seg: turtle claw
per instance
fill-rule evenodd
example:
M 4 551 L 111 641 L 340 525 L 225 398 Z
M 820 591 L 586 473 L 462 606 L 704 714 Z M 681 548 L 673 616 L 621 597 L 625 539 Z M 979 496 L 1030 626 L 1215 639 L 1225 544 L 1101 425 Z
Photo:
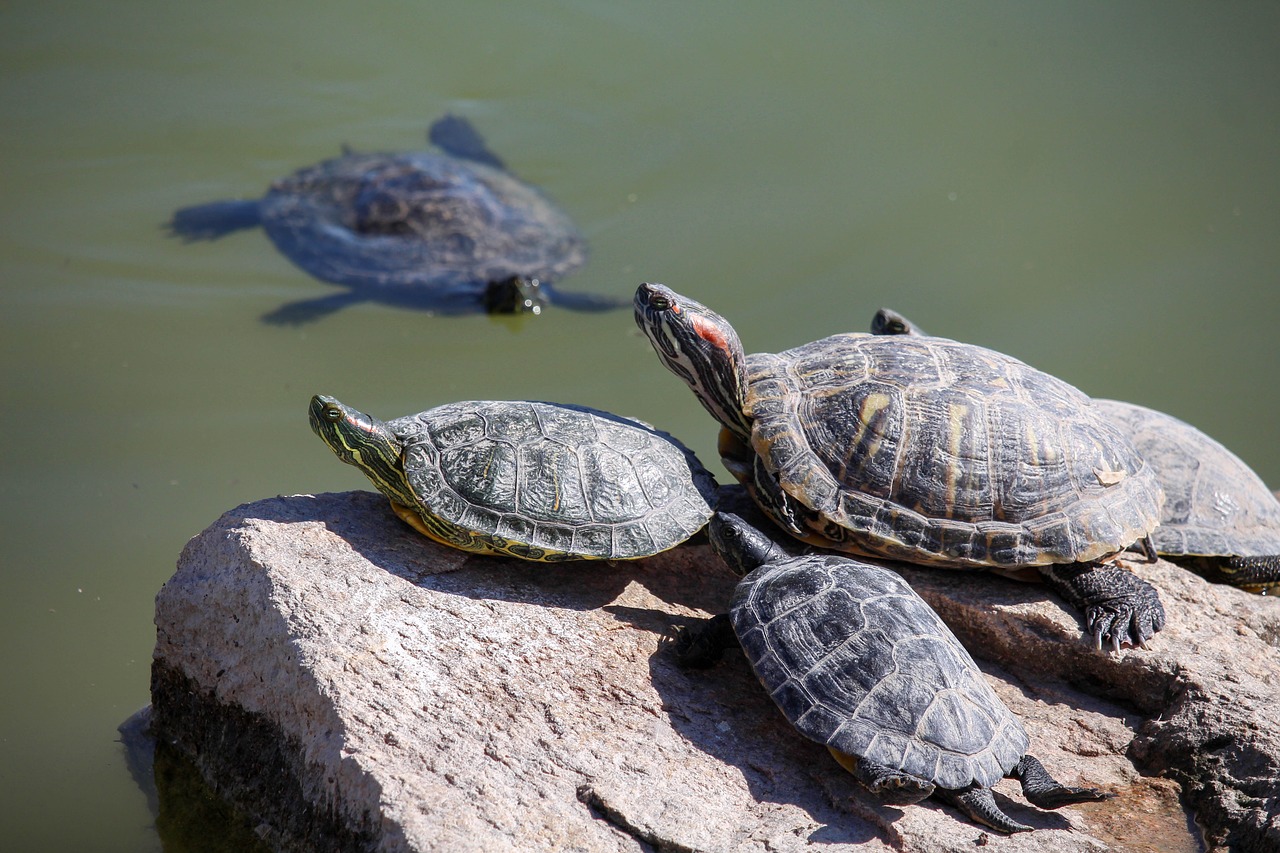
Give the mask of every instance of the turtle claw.
M 1095 649 L 1102 651 L 1105 645 L 1110 653 L 1119 653 L 1123 646 L 1147 649 L 1147 642 L 1164 624 L 1163 609 L 1157 598 L 1152 606 L 1149 602 L 1145 608 L 1138 609 L 1126 602 L 1106 602 L 1086 609 L 1086 624 L 1092 635 Z
M 1155 588 L 1131 572 L 1113 565 L 1091 564 L 1069 564 L 1041 568 L 1042 575 L 1061 595 L 1084 612 L 1087 635 L 1091 636 L 1096 649 L 1102 652 L 1105 643 L 1111 653 L 1118 653 L 1123 645 L 1145 648 L 1147 643 L 1166 623 L 1165 613 Z

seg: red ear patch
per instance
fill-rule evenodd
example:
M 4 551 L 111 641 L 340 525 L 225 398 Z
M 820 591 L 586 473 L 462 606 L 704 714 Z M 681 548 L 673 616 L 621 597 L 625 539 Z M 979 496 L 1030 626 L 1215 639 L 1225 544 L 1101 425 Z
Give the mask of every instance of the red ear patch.
M 691 316 L 691 324 L 695 333 L 704 340 L 723 351 L 728 349 L 728 341 L 719 327 L 715 324 L 705 319 Z

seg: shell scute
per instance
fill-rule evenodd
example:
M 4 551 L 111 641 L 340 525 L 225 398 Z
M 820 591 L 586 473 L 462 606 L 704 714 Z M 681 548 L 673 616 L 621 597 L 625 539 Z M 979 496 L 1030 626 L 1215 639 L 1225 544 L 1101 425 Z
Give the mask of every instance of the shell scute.
M 1071 386 L 998 352 L 942 339 L 837 335 L 771 356 L 748 357 L 748 408 L 753 415 L 751 446 L 767 473 L 794 502 L 808 509 L 807 524 L 838 547 L 858 553 L 962 567 L 1031 565 L 1092 559 L 1123 549 L 1156 526 L 1162 494 L 1153 473 L 1125 437 L 1093 408 L 1090 399 Z
M 396 432 L 409 435 L 403 453 L 406 480 L 422 505 L 423 517 L 466 528 L 483 544 L 488 537 L 501 537 L 505 543 L 496 549 L 514 552 L 513 543 L 541 560 L 577 556 L 624 558 L 655 553 L 685 540 L 708 521 L 715 498 L 715 482 L 687 448 L 645 424 L 583 407 L 525 401 L 507 402 L 486 401 L 449 404 L 413 417 L 422 428 Z
M 1028 740 L 1019 723 L 995 695 L 974 662 L 933 611 L 895 573 L 854 560 L 825 554 L 779 560 L 751 572 L 736 589 L 730 617 L 751 665 L 784 714 L 805 735 L 845 753 L 883 763 L 952 789 L 996 783 L 1025 753 Z

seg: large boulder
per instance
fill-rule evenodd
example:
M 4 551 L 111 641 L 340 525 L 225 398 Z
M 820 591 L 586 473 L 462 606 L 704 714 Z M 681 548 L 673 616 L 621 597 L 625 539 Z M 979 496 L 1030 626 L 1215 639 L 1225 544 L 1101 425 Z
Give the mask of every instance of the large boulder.
M 432 544 L 397 521 L 379 495 L 356 492 L 265 500 L 232 510 L 190 542 L 157 599 L 152 728 L 163 744 L 185 755 L 219 794 L 255 819 L 270 845 L 281 850 L 378 850 L 789 851 L 820 843 L 824 850 L 958 851 L 989 843 L 1007 851 L 1199 850 L 1184 803 L 1196 811 L 1213 844 L 1239 851 L 1280 850 L 1279 603 L 1204 582 L 1166 563 L 1134 567 L 1161 588 L 1171 622 L 1149 649 L 1104 656 L 1080 641 L 1080 623 L 1042 588 L 982 574 L 902 569 L 980 660 L 998 694 L 1026 724 L 1034 752 L 1060 780 L 1116 792 L 1114 799 L 1044 813 L 1025 804 L 1014 782 L 997 786 L 1003 808 L 1038 830 L 1000 839 L 933 801 L 909 807 L 878 806 L 824 751 L 791 729 L 736 653 L 706 672 L 678 669 L 664 641 L 674 626 L 723 609 L 736 580 L 703 544 L 689 544 L 641 562 L 548 565 L 461 554 Z

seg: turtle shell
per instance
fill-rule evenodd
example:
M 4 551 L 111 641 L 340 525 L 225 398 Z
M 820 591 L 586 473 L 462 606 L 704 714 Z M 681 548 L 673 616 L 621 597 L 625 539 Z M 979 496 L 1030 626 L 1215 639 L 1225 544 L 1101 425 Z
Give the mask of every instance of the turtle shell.
M 1280 503 L 1259 476 L 1230 450 L 1195 427 L 1169 415 L 1137 405 L 1111 400 L 1096 400 L 1100 413 L 1120 426 L 1158 476 L 1166 496 L 1160 525 L 1151 536 L 1158 553 L 1174 556 L 1244 557 L 1280 554 Z
M 401 443 L 405 477 L 418 501 L 423 521 L 437 538 L 466 550 L 499 552 L 533 560 L 641 558 L 681 543 L 704 526 L 713 512 L 717 484 L 692 453 L 674 438 L 639 421 L 583 407 L 541 402 L 476 401 L 448 404 L 423 413 L 387 421 L 387 426 Z
M 895 573 L 845 557 L 829 554 L 804 556 L 766 564 L 747 575 L 736 588 L 731 609 L 733 628 L 755 673 L 789 721 L 803 734 L 838 751 L 900 769 L 953 791 L 975 783 L 989 788 L 1007 774 L 1027 751 L 1028 737 L 1019 722 L 995 694 L 976 664 L 933 610 Z
M 586 258 L 585 242 L 569 218 L 534 188 L 499 169 L 477 162 L 429 152 L 350 154 L 318 163 L 275 182 L 259 205 L 262 226 L 279 250 L 304 270 L 325 281 L 365 288 L 427 288 L 444 296 L 452 288 L 473 293 L 487 283 L 518 277 L 554 281 L 579 267 Z
M 847 334 L 826 338 L 780 353 L 747 356 L 748 394 L 746 413 L 753 418 L 751 448 L 786 495 L 802 508 L 803 522 L 823 544 L 857 553 L 960 567 L 1014 567 L 1093 560 L 1118 551 L 1150 532 L 1158 524 L 1162 494 L 1154 473 L 1125 437 L 1078 389 L 1002 353 L 941 338 Z

